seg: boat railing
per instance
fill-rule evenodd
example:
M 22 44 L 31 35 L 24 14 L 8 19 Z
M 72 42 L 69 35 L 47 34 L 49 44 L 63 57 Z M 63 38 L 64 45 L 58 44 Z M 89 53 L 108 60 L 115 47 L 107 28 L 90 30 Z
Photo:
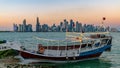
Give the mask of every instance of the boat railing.
M 96 40 L 95 38 L 94 41 L 91 42 L 91 47 L 88 46 L 89 42 L 87 44 L 85 48 L 80 48 L 80 50 L 85 51 L 90 49 L 94 49 L 102 47 L 108 45 L 108 44 L 111 39 L 110 37 L 106 38 L 100 38 Z M 98 40 L 98 41 L 97 42 L 97 40 Z M 105 40 L 107 41 L 104 41 Z M 83 43 L 82 42 L 82 44 L 83 44 Z
M 96 49 L 102 46 L 103 46 L 109 42 L 109 40 L 106 40 L 108 41 L 104 43 L 104 40 L 107 39 L 108 39 L 108 37 L 100 38 L 96 39 L 84 37 L 84 39 L 83 37 L 81 42 L 79 39 L 76 39 L 72 40 L 74 39 L 70 40 L 72 39 L 59 40 L 55 40 L 47 39 L 36 37 L 37 39 L 41 41 L 46 41 L 42 43 L 46 43 L 44 44 L 40 43 L 44 46 L 42 47 L 46 46 L 46 53 L 45 54 L 47 55 L 51 53 L 51 52 L 56 50 L 57 53 L 55 54 L 58 56 L 66 55 L 67 52 L 72 51 L 73 51 L 74 54 L 76 55 L 76 54 L 81 52 L 82 51 L 91 50 L 92 49 Z M 62 46 L 64 46 L 64 50 L 63 48 L 61 49 Z M 73 48 L 70 47 L 71 45 L 72 47 Z M 72 52 L 71 55 L 73 55 Z M 56 48 L 55 50 L 53 49 Z
M 62 46 L 69 45 L 69 43 L 74 45 L 74 41 L 75 42 L 79 42 L 80 40 L 80 43 L 84 43 L 83 39 L 84 40 L 89 40 L 90 39 L 91 40 L 93 38 L 85 37 L 84 34 L 89 34 L 87 33 L 76 33 L 74 32 L 70 33 L 72 32 L 67 32 L 66 36 L 67 36 L 65 40 L 58 40 L 54 39 L 56 40 L 50 39 L 40 38 L 35 36 L 36 39 L 40 40 L 41 44 L 42 42 L 44 46 L 45 45 L 50 46 L 48 45 L 52 46 L 50 45 L 55 46 Z M 99 34 L 108 34 L 110 32 L 100 32 Z M 88 33 L 91 34 L 97 34 L 99 33 Z M 105 39 L 107 37 L 103 38 L 98 38 L 101 39 Z M 77 34 L 77 36 L 75 35 L 70 35 L 73 34 Z M 72 41 L 73 43 L 71 43 Z M 80 35 L 79 36 L 79 34 L 80 34 Z M 85 43 L 86 43 L 86 42 L 85 41 Z M 58 45 L 58 43 L 59 43 L 59 44 Z
M 45 41 L 40 44 L 44 43 L 42 44 L 45 46 L 50 46 L 48 45 L 53 46 L 65 46 L 78 45 L 83 44 L 90 43 L 94 41 L 94 39 L 86 38 L 82 39 L 82 41 L 78 40 L 55 40 L 47 39 L 39 38 L 40 41 Z M 46 43 L 45 45 L 43 44 Z
M 67 35 L 69 35 L 73 36 L 83 34 L 81 35 L 86 35 L 99 34 L 110 34 L 110 32 L 106 31 L 108 32 L 88 32 L 84 33 L 76 32 L 67 32 Z

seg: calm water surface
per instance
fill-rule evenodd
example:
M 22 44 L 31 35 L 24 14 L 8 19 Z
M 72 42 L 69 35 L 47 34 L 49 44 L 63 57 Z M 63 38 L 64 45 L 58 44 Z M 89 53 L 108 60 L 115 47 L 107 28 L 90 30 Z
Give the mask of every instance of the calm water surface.
M 111 52 L 104 52 L 100 57 L 98 60 L 93 60 L 85 61 L 74 63 L 59 64 L 45 63 L 33 63 L 29 64 L 32 66 L 36 66 L 38 68 L 42 67 L 45 68 L 120 68 L 120 34 L 119 32 L 117 33 L 111 33 L 111 34 L 113 37 L 113 44 Z M 65 37 L 65 33 L 49 32 L 45 33 L 47 32 L 43 33 L 45 32 L 28 32 L 24 33 L 23 31 L 23 33 L 19 32 L 0 32 L 0 40 L 16 41 L 19 41 L 21 44 L 30 49 L 37 49 L 37 44 L 41 42 L 40 41 L 36 39 L 35 40 L 35 36 L 42 37 L 40 38 L 56 39 L 64 39 Z M 5 64 L 7 63 L 2 63 L 1 65 L 0 63 L 0 68 L 2 65 L 2 67 L 6 66 L 5 67 L 7 66 Z M 20 64 L 22 63 L 24 66 L 24 62 L 18 62 L 18 63 L 13 64 L 15 65 Z M 25 65 L 27 65 L 26 63 Z

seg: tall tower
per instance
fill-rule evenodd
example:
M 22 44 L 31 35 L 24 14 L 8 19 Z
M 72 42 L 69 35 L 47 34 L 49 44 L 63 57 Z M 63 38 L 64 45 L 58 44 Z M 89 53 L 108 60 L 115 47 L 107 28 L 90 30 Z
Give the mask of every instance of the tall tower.
M 13 24 L 13 31 L 17 32 L 18 31 L 18 27 L 17 24 Z
M 70 32 L 74 32 L 75 31 L 74 28 L 75 24 L 73 20 L 71 18 L 70 23 Z
M 36 22 L 36 32 L 39 32 L 40 30 L 40 28 L 39 17 L 37 17 Z
M 24 19 L 23 22 L 23 30 L 21 31 L 26 32 L 26 19 Z

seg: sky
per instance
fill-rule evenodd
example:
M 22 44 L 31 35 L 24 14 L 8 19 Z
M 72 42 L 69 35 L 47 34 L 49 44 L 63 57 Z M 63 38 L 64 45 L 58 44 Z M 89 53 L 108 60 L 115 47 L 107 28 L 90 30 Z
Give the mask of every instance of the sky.
M 39 17 L 40 23 L 41 24 L 47 24 L 51 25 L 55 23 L 56 24 L 58 25 L 60 21 L 64 21 L 62 20 L 67 19 L 69 21 L 71 19 L 75 20 L 73 21 L 78 21 L 82 23 L 83 24 L 89 24 L 100 25 L 102 21 L 102 17 L 106 17 L 105 26 L 118 27 L 116 28 L 120 29 L 120 0 L 0 0 L 0 30 L 13 30 L 13 23 L 20 24 L 22 24 L 23 19 L 25 19 L 27 20 L 27 24 L 32 24 L 34 29 L 35 27 L 36 21 L 36 17 Z

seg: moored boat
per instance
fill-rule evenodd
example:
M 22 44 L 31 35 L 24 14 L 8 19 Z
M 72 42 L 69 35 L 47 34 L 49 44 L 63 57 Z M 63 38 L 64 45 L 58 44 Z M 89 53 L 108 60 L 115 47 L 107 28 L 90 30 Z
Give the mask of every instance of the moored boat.
M 48 39 L 38 38 L 37 39 L 44 41 L 47 43 L 46 45 L 41 43 L 39 44 L 38 45 L 38 50 L 30 50 L 21 46 L 21 49 L 17 50 L 20 51 L 20 54 L 23 58 L 28 59 L 36 59 L 41 61 L 39 62 L 50 62 L 59 63 L 72 62 L 76 62 L 86 60 L 95 59 L 99 58 L 99 57 L 104 51 L 112 46 L 111 42 L 110 44 L 111 38 L 111 36 L 107 37 L 109 36 L 107 36 L 103 38 L 96 38 L 98 39 L 94 38 L 86 37 L 77 36 L 77 37 L 68 38 L 64 40 L 52 40 Z M 49 43 L 52 43 L 50 42 L 54 43 L 54 45 Z

